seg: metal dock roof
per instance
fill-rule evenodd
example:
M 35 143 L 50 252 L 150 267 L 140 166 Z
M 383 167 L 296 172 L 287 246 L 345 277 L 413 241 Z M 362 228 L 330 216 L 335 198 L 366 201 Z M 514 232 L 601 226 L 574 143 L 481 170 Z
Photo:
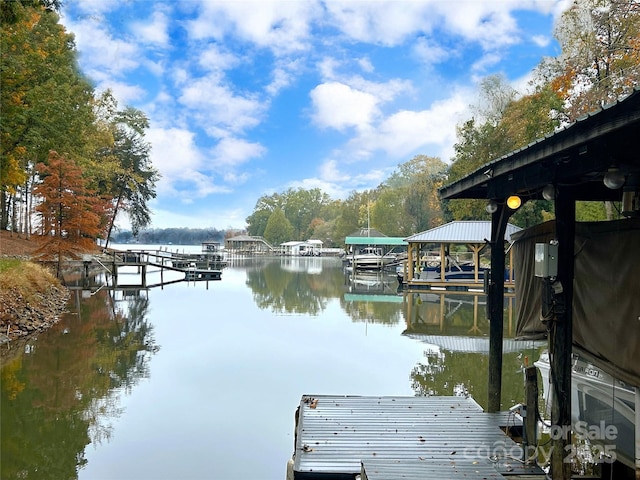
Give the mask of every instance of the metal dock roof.
M 516 459 L 506 459 L 504 454 L 516 455 L 520 448 L 500 427 L 516 426 L 516 419 L 507 413 L 487 414 L 472 398 L 456 397 L 382 397 L 303 395 L 299 407 L 293 464 L 294 479 L 333 478 L 346 478 L 360 474 L 370 480 L 442 478 L 503 478 L 504 474 L 544 473 L 538 468 L 526 467 Z
M 409 243 L 453 243 L 457 244 L 462 243 L 482 244 L 487 240 L 491 240 L 491 221 L 453 221 L 451 222 L 411 236 L 404 239 Z M 521 230 L 521 228 L 509 223 L 506 228 L 505 239 L 510 241 L 511 235 Z

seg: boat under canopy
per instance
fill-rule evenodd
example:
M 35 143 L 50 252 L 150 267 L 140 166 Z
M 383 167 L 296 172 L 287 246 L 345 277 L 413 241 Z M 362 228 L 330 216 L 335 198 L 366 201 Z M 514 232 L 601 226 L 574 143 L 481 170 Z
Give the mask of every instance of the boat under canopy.
M 638 285 L 640 272 L 640 218 L 603 222 L 576 222 L 575 247 L 575 262 L 573 310 L 573 346 L 582 354 L 599 362 L 603 369 L 630 385 L 640 385 L 640 363 L 637 356 L 640 351 L 640 291 Z M 535 276 L 535 243 L 548 243 L 555 239 L 555 220 L 535 226 L 514 235 L 514 256 L 515 268 L 519 273 L 515 280 L 519 300 L 517 306 L 517 336 L 530 338 L 547 334 L 548 329 L 543 317 L 543 278 Z

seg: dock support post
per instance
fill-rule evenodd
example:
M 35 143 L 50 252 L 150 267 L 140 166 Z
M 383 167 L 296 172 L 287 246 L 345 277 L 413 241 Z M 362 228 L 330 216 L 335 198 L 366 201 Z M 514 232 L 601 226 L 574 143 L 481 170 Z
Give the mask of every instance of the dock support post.
M 640 386 L 636 386 L 635 389 L 635 474 L 636 480 L 640 480 Z
M 527 366 L 525 369 L 525 399 L 526 407 L 525 430 L 526 447 L 525 448 L 525 462 L 530 462 L 535 461 L 536 457 L 537 433 L 538 397 L 537 368 L 534 366 Z
M 141 270 L 142 286 L 146 288 L 147 284 L 146 273 L 147 275 L 147 265 L 145 264 L 143 264 L 140 266 Z
M 573 282 L 574 278 L 575 222 L 576 214 L 575 199 L 571 191 L 565 188 L 559 190 L 555 201 L 556 223 L 556 233 L 558 244 L 558 275 L 555 290 L 556 305 L 549 345 L 551 366 L 551 375 L 557 377 L 552 382 L 554 389 L 551 416 L 551 425 L 560 433 L 552 437 L 552 454 L 551 471 L 553 480 L 569 480 L 571 476 L 571 465 L 565 459 L 571 452 L 566 449 L 571 447 L 571 398 L 572 324 Z
M 492 215 L 491 236 L 491 272 L 488 296 L 489 319 L 490 325 L 489 335 L 490 349 L 489 353 L 488 392 L 488 399 L 487 408 L 488 412 L 493 413 L 500 411 L 501 401 L 502 360 L 503 348 L 503 321 L 505 253 L 504 248 L 504 237 L 510 213 L 503 201 Z
M 84 262 L 83 260 L 83 277 L 82 279 L 83 283 L 83 287 L 88 287 L 89 283 L 89 279 L 90 261 L 85 260 Z

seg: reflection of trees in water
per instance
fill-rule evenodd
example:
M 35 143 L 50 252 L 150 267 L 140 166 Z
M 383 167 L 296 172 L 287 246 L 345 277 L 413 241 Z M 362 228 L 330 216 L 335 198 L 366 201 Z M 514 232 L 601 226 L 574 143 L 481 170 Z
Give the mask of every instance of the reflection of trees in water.
M 417 338 L 429 337 L 429 342 L 437 343 L 437 338 L 442 338 L 441 347 L 427 349 L 424 353 L 424 361 L 415 365 L 410 375 L 413 389 L 417 395 L 471 395 L 481 406 L 486 406 L 488 395 L 488 352 L 475 351 L 485 345 L 488 349 L 488 340 L 489 322 L 486 315 L 485 295 L 475 295 L 428 293 L 410 293 L 405 306 L 407 328 L 404 333 Z M 523 341 L 519 352 L 510 351 L 503 354 L 502 388 L 502 407 L 507 408 L 524 400 L 522 364 L 527 355 L 532 361 L 539 356 L 540 348 Z M 512 329 L 514 299 L 505 299 L 504 321 L 505 325 L 504 336 L 508 339 Z M 458 348 L 446 341 L 461 340 L 459 344 L 467 346 Z M 464 341 L 463 339 L 485 340 L 484 342 Z
M 265 261 L 260 269 L 246 270 L 247 278 L 246 284 L 251 288 L 256 305 L 262 309 L 268 309 L 277 314 L 304 314 L 317 315 L 326 309 L 329 299 L 335 298 L 340 300 L 342 308 L 349 314 L 354 321 L 368 321 L 373 323 L 396 324 L 400 319 L 402 314 L 401 304 L 397 303 L 372 302 L 364 301 L 344 301 L 344 295 L 349 289 L 341 263 L 337 261 L 328 261 L 322 264 L 321 273 L 310 273 L 306 271 L 295 271 L 284 269 L 278 261 Z M 304 266 L 304 262 L 299 263 Z
M 110 322 L 107 327 L 97 332 L 107 368 L 97 367 L 103 371 L 107 371 L 113 388 L 121 388 L 128 392 L 140 379 L 149 377 L 149 363 L 151 356 L 159 350 L 153 337 L 153 327 L 147 321 L 149 302 L 148 297 L 135 296 L 126 301 L 126 312 L 119 308 L 114 309 L 114 321 Z M 100 356 L 97 361 L 104 360 Z
M 251 288 L 256 305 L 262 309 L 268 309 L 277 314 L 284 314 L 291 313 L 317 315 L 325 309 L 329 299 L 340 296 L 343 290 L 341 274 L 341 270 L 336 268 L 324 268 L 320 274 L 310 274 L 305 271 L 287 271 L 282 269 L 278 262 L 265 263 L 262 269 L 252 270 L 247 270 L 247 279 L 246 284 Z
M 396 275 L 391 275 L 387 272 L 379 271 L 364 271 L 352 272 L 346 271 L 343 276 L 347 292 L 341 299 L 341 305 L 345 312 L 356 322 L 366 322 L 382 324 L 397 324 L 402 318 L 403 297 L 398 295 L 398 285 Z
M 424 355 L 425 361 L 415 365 L 410 375 L 413 389 L 418 396 L 437 395 L 471 395 L 481 406 L 486 407 L 488 395 L 488 354 L 469 352 L 454 352 L 446 350 L 427 350 Z M 522 371 L 523 357 L 526 353 L 520 352 L 503 354 L 502 400 L 502 407 L 506 408 L 523 401 L 523 390 L 524 380 Z
M 399 323 L 402 318 L 402 304 L 398 303 L 379 301 L 373 295 L 370 301 L 364 300 L 356 301 L 349 301 L 341 300 L 341 305 L 345 312 L 356 322 L 364 322 L 393 325 Z
M 152 328 L 147 321 L 148 299 L 136 298 L 120 307 L 113 304 L 111 298 L 103 291 L 84 301 L 50 330 L 28 345 L 23 355 L 12 358 L 10 362 L 2 367 L 2 384 L 0 390 L 2 457 L 1 478 L 57 479 L 77 478 L 77 472 L 85 464 L 84 449 L 90 442 L 108 441 L 111 431 L 111 421 L 122 413 L 119 403 L 121 391 L 127 392 L 143 378 L 149 375 L 148 361 L 158 348 L 154 341 Z

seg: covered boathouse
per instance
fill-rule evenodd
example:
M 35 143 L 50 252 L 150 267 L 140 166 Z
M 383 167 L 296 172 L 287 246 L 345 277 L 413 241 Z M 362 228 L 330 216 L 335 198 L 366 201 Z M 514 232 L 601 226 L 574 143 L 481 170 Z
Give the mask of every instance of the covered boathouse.
M 404 238 L 400 237 L 390 237 L 373 228 L 362 228 L 345 237 L 346 259 L 351 267 L 358 268 L 358 255 L 366 251 L 373 252 L 380 257 L 380 261 L 374 267 L 380 270 L 384 268 L 398 265 L 405 257 L 407 244 Z M 382 260 L 388 257 L 389 261 L 384 263 Z
M 454 221 L 411 236 L 405 239 L 408 246 L 408 257 L 402 272 L 399 272 L 399 281 L 409 289 L 460 290 L 476 291 L 484 289 L 485 278 L 488 268 L 484 268 L 481 261 L 481 255 L 488 245 L 491 234 L 491 221 Z M 505 271 L 505 284 L 512 289 L 514 285 L 513 260 L 511 256 Z M 511 236 L 521 229 L 516 226 L 508 223 L 505 233 L 505 248 L 510 253 Z M 452 251 L 457 247 L 463 247 L 463 251 Z
M 627 386 L 635 390 L 635 405 L 631 405 L 631 423 L 635 425 L 635 439 L 630 439 L 633 459 L 626 466 L 613 461 L 613 456 L 601 458 L 612 478 L 640 478 L 640 287 L 640 142 L 640 88 L 636 88 L 630 95 L 583 118 L 547 137 L 483 166 L 462 179 L 440 188 L 442 199 L 485 199 L 492 214 L 491 253 L 491 269 L 500 271 L 504 270 L 505 256 L 502 241 L 508 221 L 514 211 L 508 205 L 513 198 L 521 203 L 545 199 L 555 203 L 555 222 L 520 233 L 515 250 L 516 288 L 518 329 L 522 335 L 538 331 L 548 332 L 550 359 L 550 384 L 553 388 L 551 411 L 551 428 L 561 431 L 572 431 L 572 412 L 589 400 L 586 395 L 574 397 L 572 377 L 573 355 L 578 351 L 607 373 L 624 381 Z M 504 283 L 501 275 L 493 275 L 489 287 L 490 323 L 489 388 L 488 411 L 499 410 L 501 387 Z M 616 221 L 587 225 L 576 222 L 576 201 L 598 201 L 613 202 L 619 217 Z M 557 435 L 551 439 L 553 450 L 550 475 L 553 480 L 572 479 L 566 452 L 571 450 L 571 435 Z M 608 419 L 616 418 L 615 385 L 611 385 L 609 397 Z

